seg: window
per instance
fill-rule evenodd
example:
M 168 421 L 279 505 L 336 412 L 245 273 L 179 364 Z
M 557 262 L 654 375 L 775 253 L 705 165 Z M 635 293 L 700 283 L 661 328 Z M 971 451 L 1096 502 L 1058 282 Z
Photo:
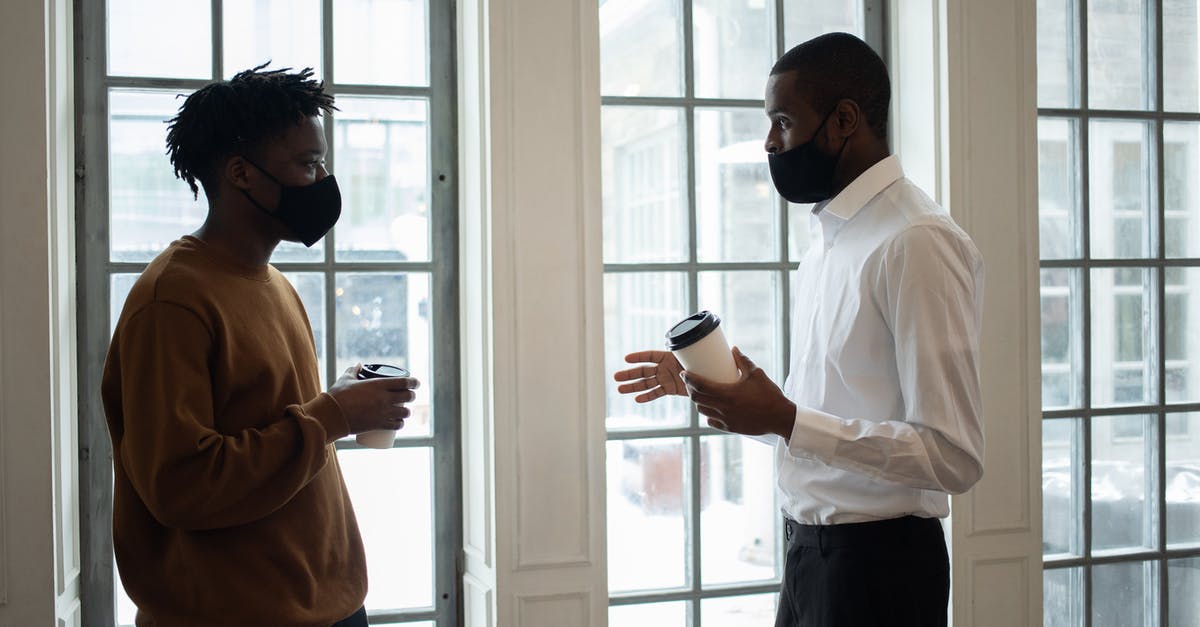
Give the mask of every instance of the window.
M 270 60 L 273 67 L 313 67 L 336 97 L 339 110 L 324 119 L 330 171 L 338 175 L 344 201 L 342 219 L 331 234 L 311 249 L 284 242 L 271 260 L 295 284 L 310 317 L 325 385 L 354 363 L 386 362 L 409 367 L 424 383 L 407 424 L 391 451 L 362 450 L 351 437 L 339 442 L 340 460 L 366 546 L 371 585 L 366 603 L 374 624 L 455 625 L 459 607 L 456 560 L 461 548 L 461 505 L 458 464 L 457 217 L 455 179 L 454 18 L 450 3 L 425 0 L 111 0 L 77 3 L 82 41 L 77 56 L 80 164 L 79 271 L 81 302 L 81 439 L 85 509 L 85 624 L 131 625 L 134 611 L 115 577 L 110 536 L 111 460 L 98 390 L 104 353 L 125 297 L 144 265 L 176 238 L 198 228 L 208 207 L 174 177 L 164 153 L 166 125 L 185 95 L 211 81 Z
M 1200 287 L 1200 238 L 1192 227 L 1200 213 L 1197 152 L 1200 147 L 1200 3 L 1195 0 L 1038 0 L 1038 66 L 1043 408 L 1043 528 L 1045 625 L 1200 625 L 1200 489 L 1200 372 L 1200 311 L 1195 303 Z
M 788 359 L 789 277 L 807 242 L 808 207 L 786 205 L 772 188 L 763 147 L 768 125 L 762 106 L 767 75 L 776 58 L 793 45 L 826 31 L 854 31 L 882 50 L 882 3 L 853 0 L 600 0 L 605 290 L 606 370 L 622 369 L 626 352 L 664 346 L 664 334 L 676 321 L 697 310 L 710 309 L 721 315 L 728 336 L 780 383 Z M 766 445 L 706 428 L 686 399 L 671 398 L 640 406 L 609 387 L 607 397 L 610 624 L 617 625 L 684 625 L 714 627 L 772 623 L 782 564 L 781 520 L 775 496 L 774 450 Z

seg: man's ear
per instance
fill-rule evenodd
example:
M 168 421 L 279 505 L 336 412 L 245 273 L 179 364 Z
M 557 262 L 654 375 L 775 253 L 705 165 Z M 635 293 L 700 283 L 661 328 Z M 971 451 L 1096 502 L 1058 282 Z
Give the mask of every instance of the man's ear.
M 231 155 L 225 159 L 224 165 L 221 171 L 224 177 L 235 187 L 241 189 L 250 189 L 250 184 L 248 177 L 248 171 L 250 166 L 246 159 L 240 155 Z
M 843 99 L 838 102 L 828 125 L 833 131 L 834 136 L 839 139 L 847 138 L 855 134 L 859 127 L 865 125 L 861 109 L 857 103 L 850 99 Z

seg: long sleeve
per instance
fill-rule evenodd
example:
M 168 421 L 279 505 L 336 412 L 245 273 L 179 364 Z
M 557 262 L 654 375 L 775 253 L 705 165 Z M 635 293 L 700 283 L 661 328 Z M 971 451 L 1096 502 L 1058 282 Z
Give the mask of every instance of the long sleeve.
M 982 475 L 983 448 L 981 395 L 977 359 L 981 310 L 982 264 L 975 248 L 964 235 L 946 226 L 925 224 L 906 229 L 882 250 L 873 295 L 893 337 L 905 419 L 882 420 L 868 416 L 840 416 L 800 406 L 786 451 L 794 457 L 820 460 L 827 465 L 913 488 L 958 493 L 968 490 Z
M 261 519 L 285 505 L 320 472 L 328 462 L 328 444 L 348 433 L 348 425 L 334 399 L 325 393 L 303 404 L 288 406 L 275 420 L 263 420 L 264 427 L 225 435 L 215 429 L 210 363 L 213 342 L 211 332 L 193 312 L 181 306 L 156 301 L 150 303 L 128 319 L 113 342 L 121 373 L 119 392 L 123 418 L 116 454 L 137 493 L 153 516 L 164 526 L 190 530 L 225 528 Z

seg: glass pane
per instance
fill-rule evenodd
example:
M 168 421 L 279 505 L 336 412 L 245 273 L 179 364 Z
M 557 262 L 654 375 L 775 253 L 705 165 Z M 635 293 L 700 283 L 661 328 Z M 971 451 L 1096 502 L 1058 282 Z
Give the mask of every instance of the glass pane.
M 1200 414 L 1166 414 L 1166 475 L 1165 479 L 1167 543 L 1169 547 L 1176 548 L 1185 545 L 1200 545 Z
M 1090 148 L 1090 189 L 1089 210 L 1091 229 L 1091 255 L 1097 258 L 1142 258 L 1154 255 L 1150 246 L 1151 212 L 1152 208 L 1151 189 L 1150 124 L 1143 122 L 1096 121 L 1091 123 Z
M 424 608 L 433 606 L 434 515 L 432 508 L 432 448 L 415 447 L 384 450 L 342 450 L 337 453 L 363 539 L 370 583 L 365 605 L 371 610 Z
M 1193 0 L 1163 0 L 1161 4 L 1163 15 L 1163 72 L 1164 108 L 1169 111 L 1200 112 L 1200 41 L 1197 34 L 1200 29 L 1200 4 Z
M 110 335 L 114 332 L 125 302 L 129 293 L 140 274 L 134 273 L 129 274 L 114 274 L 110 275 L 110 315 L 109 319 Z
M 818 2 L 792 3 L 784 3 L 785 40 L 784 51 L 819 35 L 832 32 L 847 32 L 862 37 L 864 33 L 864 21 L 863 11 L 865 3 L 861 0 L 822 0 Z
M 705 586 L 776 579 L 777 561 L 783 551 L 779 543 L 780 534 L 777 528 L 779 516 L 775 501 L 774 449 L 760 442 L 735 435 L 701 437 L 701 487 L 702 581 Z M 758 624 L 752 620 L 740 624 Z M 768 606 L 773 612 L 773 600 Z
M 604 147 L 602 157 L 604 196 L 604 257 L 606 263 L 643 263 L 687 261 L 688 255 L 688 201 L 685 194 L 688 165 L 682 110 L 678 109 L 635 107 L 603 107 L 601 115 Z
M 119 577 L 114 554 L 113 570 L 116 592 L 116 613 L 117 622 L 120 627 L 133 627 L 136 618 L 137 608 L 133 601 L 130 599 Z
M 1158 565 L 1154 562 L 1136 562 L 1099 565 L 1094 567 L 1092 575 L 1092 625 L 1107 625 L 1127 627 L 1143 626 L 1152 627 L 1159 625 L 1158 594 Z
M 1083 554 L 1083 490 L 1081 425 L 1079 419 L 1054 419 L 1043 421 L 1042 449 L 1043 553 L 1047 556 L 1078 556 Z
M 1157 376 L 1154 324 L 1148 313 L 1153 299 L 1150 271 L 1139 268 L 1107 268 L 1091 270 L 1091 331 L 1092 401 L 1095 406 L 1106 406 L 1154 403 L 1158 396 L 1155 383 Z
M 343 212 L 336 229 L 337 256 L 339 261 L 425 261 L 430 259 L 430 201 L 428 104 L 422 99 L 375 99 L 344 97 L 337 100 L 339 109 L 334 118 L 335 169 L 343 197 Z
M 336 277 L 335 299 L 336 315 L 336 371 L 338 375 L 357 363 L 384 363 L 407 368 L 421 383 L 415 402 L 409 405 L 412 413 L 398 433 L 400 437 L 429 436 L 434 394 L 430 323 L 431 305 L 429 275 L 424 273 L 339 273 Z
M 781 273 L 773 271 L 733 271 L 729 272 L 702 272 L 698 274 L 699 286 L 698 310 L 710 310 L 722 317 L 722 324 L 731 347 L 736 346 L 767 373 L 778 384 L 782 387 L 782 341 L 781 326 L 782 314 L 779 299 Z
M 1200 558 L 1186 558 L 1168 561 L 1169 613 L 1168 625 L 1172 627 L 1181 627 L 1200 624 Z
M 794 263 L 802 260 L 811 243 L 820 239 L 820 227 L 812 213 L 814 205 L 810 204 L 799 205 L 791 203 L 787 203 L 789 227 L 789 260 Z
M 687 618 L 687 606 L 685 602 L 671 602 L 644 604 L 613 606 L 609 608 L 608 624 L 614 627 L 620 626 L 631 627 L 685 627 L 689 624 Z
M 1092 422 L 1092 548 L 1095 553 L 1117 549 L 1154 548 L 1157 536 L 1156 499 L 1147 497 L 1155 494 L 1153 472 L 1146 472 L 1153 459 L 1155 420 L 1153 416 L 1131 416 L 1093 417 Z
M 1038 106 L 1048 108 L 1064 108 L 1076 106 L 1078 89 L 1077 64 L 1076 12 L 1072 0 L 1037 0 L 1037 48 Z
M 697 236 L 699 260 L 703 262 L 740 261 L 766 261 L 779 259 L 779 209 L 777 196 L 769 175 L 763 144 L 767 123 L 760 110 L 745 109 L 731 110 L 700 110 L 695 113 Z
M 1081 271 L 1074 269 L 1054 268 L 1041 270 L 1041 335 L 1042 357 L 1042 399 L 1043 409 L 1056 409 L 1082 406 L 1082 323 L 1079 279 Z
M 599 9 L 601 59 L 601 94 L 605 96 L 683 96 L 683 60 L 682 9 L 681 0 L 602 0 Z
M 1040 255 L 1042 259 L 1080 258 L 1080 191 L 1077 155 L 1077 125 L 1074 121 L 1041 117 L 1038 122 L 1039 205 L 1039 229 Z
M 1165 322 L 1166 394 L 1167 402 L 1190 402 L 1200 399 L 1200 363 L 1195 363 L 1200 357 L 1200 288 L 1200 268 L 1176 268 L 1165 268 L 1165 299 L 1164 306 Z
M 607 106 L 602 109 L 602 150 L 604 225 L 604 261 L 610 263 L 640 263 L 686 261 L 688 257 L 688 221 L 686 191 L 687 161 L 683 113 L 681 109 Z
M 688 532 L 687 518 L 690 507 L 688 472 L 690 461 L 685 438 L 661 438 L 642 440 L 620 440 L 607 442 L 608 580 L 610 593 L 684 587 L 689 583 Z
M 690 413 L 690 402 L 684 397 L 662 397 L 650 403 L 639 404 L 633 400 L 636 395 L 620 395 L 612 378 L 615 371 L 633 367 L 623 359 L 629 353 L 644 350 L 666 350 L 665 333 L 688 314 L 686 276 L 682 273 L 605 273 L 605 343 L 606 375 L 607 425 L 608 429 L 673 426 L 687 424 Z
M 240 71 L 271 61 L 271 68 L 313 68 L 319 78 L 321 74 L 321 0 L 223 0 L 222 9 L 223 49 L 224 76 L 230 78 Z
M 142 76 L 207 79 L 212 77 L 212 38 L 211 27 L 212 11 L 210 3 L 191 0 L 108 0 L 107 11 L 108 74 L 118 76 Z
M 1164 122 L 1164 171 L 1165 247 L 1167 257 L 1200 257 L 1200 192 L 1200 180 L 1195 174 L 1200 171 L 1200 124 L 1193 122 Z
M 1084 605 L 1083 572 L 1081 568 L 1048 569 L 1043 573 L 1044 608 L 1044 627 L 1084 627 Z
M 760 595 L 706 599 L 701 601 L 702 626 L 707 627 L 745 627 L 753 625 L 773 625 L 776 612 L 776 594 L 758 594 Z
M 1145 0 L 1088 0 L 1088 60 L 1089 106 L 1094 109 L 1145 109 L 1152 106 L 1152 83 L 1148 69 L 1153 66 L 1150 51 L 1153 28 L 1150 23 Z
M 697 97 L 722 98 L 735 98 L 760 100 L 764 97 L 767 74 L 775 61 L 774 50 L 773 3 L 765 0 L 693 0 L 694 89 Z
M 109 96 L 109 156 L 110 248 L 112 261 L 149 261 L 179 237 L 195 230 L 202 224 L 207 214 L 207 200 L 196 201 L 186 183 L 175 178 L 171 165 L 164 153 L 167 128 L 166 121 L 174 116 L 182 102 L 174 92 L 111 90 Z
M 334 5 L 334 77 L 337 84 L 399 85 L 428 86 L 427 25 L 427 0 L 338 0 Z
M 328 387 L 326 362 L 325 360 L 326 332 L 324 295 L 325 291 L 325 279 L 322 273 L 285 273 L 286 278 L 291 282 L 303 302 L 313 333 L 320 373 L 322 390 Z

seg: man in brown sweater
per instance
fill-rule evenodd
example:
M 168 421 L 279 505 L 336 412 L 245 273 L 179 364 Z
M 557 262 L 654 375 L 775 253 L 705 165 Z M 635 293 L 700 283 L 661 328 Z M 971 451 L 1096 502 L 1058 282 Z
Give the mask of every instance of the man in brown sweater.
M 333 98 L 305 72 L 265 71 L 260 67 L 202 88 L 187 99 L 169 127 L 167 149 L 176 174 L 197 194 L 202 185 L 209 203 L 208 219 L 198 231 L 173 243 L 150 264 L 131 291 L 115 331 L 105 368 L 102 395 L 114 451 L 114 542 L 122 582 L 138 609 L 138 627 L 255 626 L 319 627 L 364 625 L 367 578 L 362 541 L 332 443 L 350 433 L 402 427 L 418 382 L 409 378 L 357 380 L 353 368 L 322 393 L 312 331 L 297 292 L 268 261 L 280 240 L 316 243 L 340 215 L 340 194 L 323 161 L 327 149 L 319 115 L 333 109 Z

